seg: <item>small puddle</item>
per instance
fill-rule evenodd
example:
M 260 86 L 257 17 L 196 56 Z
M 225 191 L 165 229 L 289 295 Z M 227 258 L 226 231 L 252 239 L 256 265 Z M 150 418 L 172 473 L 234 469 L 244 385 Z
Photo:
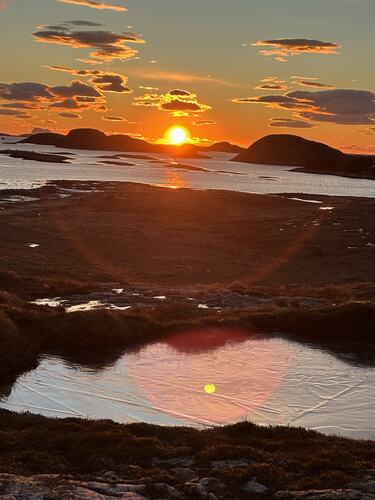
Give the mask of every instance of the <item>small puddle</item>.
M 287 199 L 302 202 L 316 204 L 322 204 L 323 202 L 319 200 L 314 200 L 301 198 L 295 197 L 291 197 Z
M 98 300 L 93 300 L 83 303 L 76 304 L 72 305 L 66 305 L 68 300 L 57 297 L 55 298 L 48 298 L 38 299 L 30 302 L 33 304 L 41 306 L 57 307 L 64 306 L 67 313 L 72 313 L 82 311 L 89 311 L 98 309 L 102 309 L 124 311 L 131 309 L 133 307 L 130 305 L 120 306 L 110 303 L 103 302 Z

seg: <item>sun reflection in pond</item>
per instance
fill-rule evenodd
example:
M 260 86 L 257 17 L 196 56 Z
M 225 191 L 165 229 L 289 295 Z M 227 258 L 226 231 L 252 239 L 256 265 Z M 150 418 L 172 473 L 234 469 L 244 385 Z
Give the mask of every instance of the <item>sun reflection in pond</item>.
M 258 408 L 267 406 L 288 372 L 293 355 L 293 349 L 286 345 L 261 338 L 254 332 L 228 328 L 209 327 L 179 332 L 171 335 L 162 342 L 146 347 L 142 352 L 143 364 L 135 363 L 130 359 L 127 365 L 128 373 L 141 395 L 151 407 L 156 407 L 169 414 L 202 423 L 219 424 L 237 421 L 257 411 Z

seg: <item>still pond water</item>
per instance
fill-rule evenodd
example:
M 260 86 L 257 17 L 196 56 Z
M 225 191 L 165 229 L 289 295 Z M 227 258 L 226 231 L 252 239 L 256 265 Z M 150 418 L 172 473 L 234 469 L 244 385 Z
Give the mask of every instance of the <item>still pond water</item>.
M 280 425 L 301 426 L 330 434 L 337 434 L 357 438 L 375 439 L 375 370 L 373 364 L 356 362 L 355 354 L 341 354 L 327 351 L 279 337 L 268 338 L 248 335 L 238 331 L 220 331 L 209 329 L 173 335 L 161 342 L 149 345 L 139 350 L 123 354 L 116 362 L 103 368 L 94 369 L 72 364 L 58 357 L 49 356 L 42 359 L 38 368 L 20 377 L 10 392 L 0 400 L 0 407 L 15 411 L 29 411 L 48 416 L 67 417 L 109 418 L 122 423 L 142 421 L 155 424 L 203 427 L 237 422 L 246 419 L 262 425 Z

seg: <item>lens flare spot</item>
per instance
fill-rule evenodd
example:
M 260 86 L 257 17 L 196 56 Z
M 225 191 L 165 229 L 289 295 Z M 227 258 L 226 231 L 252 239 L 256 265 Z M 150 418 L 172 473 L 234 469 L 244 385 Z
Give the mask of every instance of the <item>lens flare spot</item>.
M 213 384 L 206 384 L 204 387 L 204 391 L 208 394 L 214 394 L 216 391 L 216 386 Z

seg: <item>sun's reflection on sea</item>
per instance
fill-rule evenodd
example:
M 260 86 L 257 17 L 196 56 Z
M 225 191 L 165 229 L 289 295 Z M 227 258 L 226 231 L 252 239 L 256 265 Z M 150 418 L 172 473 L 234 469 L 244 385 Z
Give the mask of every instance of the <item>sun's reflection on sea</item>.
M 177 189 L 186 188 L 190 187 L 186 175 L 182 172 L 171 169 L 166 169 L 162 185 L 171 189 Z

